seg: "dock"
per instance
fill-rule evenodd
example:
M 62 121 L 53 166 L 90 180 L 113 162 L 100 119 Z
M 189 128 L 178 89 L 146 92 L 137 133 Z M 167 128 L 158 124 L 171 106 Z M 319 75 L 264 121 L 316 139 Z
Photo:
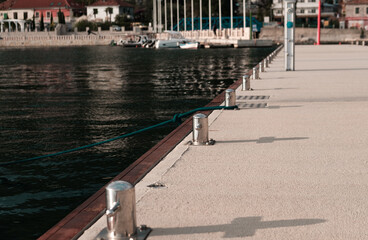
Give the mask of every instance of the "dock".
M 178 143 L 145 177 L 135 184 L 138 226 L 144 224 L 153 229 L 148 238 L 153 240 L 198 239 L 335 239 L 368 239 L 368 207 L 368 133 L 367 129 L 368 115 L 368 47 L 352 45 L 323 45 L 319 46 L 296 46 L 296 71 L 285 71 L 283 51 L 279 54 L 264 72 L 260 72 L 260 79 L 251 81 L 252 91 L 241 91 L 241 87 L 236 89 L 238 110 L 215 110 L 209 116 L 209 136 L 217 142 L 210 146 L 196 146 L 188 144 L 192 138 L 191 133 Z M 82 240 L 93 239 L 106 225 L 106 217 L 102 216 L 77 236 Z M 65 222 L 78 222 L 75 216 L 63 221 L 40 239 L 62 239 L 63 232 L 75 230 L 70 226 L 63 229 Z M 173 134 L 180 134 L 180 129 Z

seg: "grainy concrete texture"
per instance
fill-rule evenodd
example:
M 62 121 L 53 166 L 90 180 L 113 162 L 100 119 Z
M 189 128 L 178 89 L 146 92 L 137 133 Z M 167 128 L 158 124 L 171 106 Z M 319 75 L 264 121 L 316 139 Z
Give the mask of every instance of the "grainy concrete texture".
M 251 85 L 254 91 L 236 91 L 240 110 L 217 111 L 210 116 L 210 137 L 217 141 L 214 146 L 199 146 L 185 145 L 191 135 L 160 163 L 137 187 L 137 214 L 138 224 L 145 224 L 154 229 L 148 239 L 152 240 L 199 239 L 317 239 L 368 239 L 368 95 L 368 47 L 326 45 L 322 46 L 296 46 L 296 72 L 284 72 L 284 56 L 282 51 L 266 71 L 260 74 L 261 80 L 252 80 Z M 106 221 L 104 217 L 80 239 L 89 239 L 104 226 Z M 156 182 L 164 184 L 163 188 L 147 188 L 146 186 Z

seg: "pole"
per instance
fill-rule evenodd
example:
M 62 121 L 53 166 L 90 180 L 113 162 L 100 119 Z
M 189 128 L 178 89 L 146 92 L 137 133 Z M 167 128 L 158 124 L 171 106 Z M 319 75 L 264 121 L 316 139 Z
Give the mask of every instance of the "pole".
M 180 31 L 180 24 L 179 26 L 180 18 L 179 3 L 179 0 L 177 0 L 177 31 Z
M 184 0 L 184 31 L 187 31 L 187 26 L 186 11 L 186 0 Z
M 250 21 L 250 40 L 254 39 L 253 38 L 253 33 L 252 18 L 251 4 L 251 0 L 249 0 L 249 9 L 250 15 L 249 13 Z
M 230 36 L 232 35 L 233 25 L 233 0 L 230 0 Z
M 165 31 L 167 31 L 167 3 L 166 5 L 167 1 L 168 0 L 164 0 L 164 7 L 165 11 L 164 9 L 165 24 Z
M 161 32 L 162 32 L 162 5 L 161 0 L 158 0 L 158 15 L 159 19 L 158 24 L 158 31 Z
M 157 32 L 157 6 L 156 8 L 157 1 L 155 0 L 153 0 L 153 26 L 154 32 Z
M 219 0 L 219 31 L 221 35 L 222 29 L 222 22 L 221 7 L 221 0 Z
M 320 32 L 321 28 L 320 30 L 321 26 L 320 24 L 321 22 L 321 0 L 319 0 L 318 7 L 318 16 L 317 31 L 317 45 L 320 45 Z
M 200 31 L 202 31 L 202 0 L 200 0 Z
M 212 18 L 211 14 L 212 16 L 211 11 L 211 0 L 209 0 L 209 30 L 213 29 L 212 28 L 211 23 L 212 25 Z
M 243 23 L 244 35 L 242 36 L 245 36 L 246 24 L 246 4 L 245 0 L 243 0 Z
M 170 22 L 171 30 L 172 32 L 173 30 L 173 5 L 172 0 L 170 0 L 170 18 L 171 24 Z
M 192 33 L 194 30 L 194 13 L 193 0 L 191 0 L 191 19 L 192 17 L 191 21 Z

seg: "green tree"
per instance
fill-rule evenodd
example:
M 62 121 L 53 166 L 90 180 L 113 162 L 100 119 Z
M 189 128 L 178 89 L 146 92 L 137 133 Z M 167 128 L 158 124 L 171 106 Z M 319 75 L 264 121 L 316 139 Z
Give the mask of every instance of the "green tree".
M 98 9 L 93 9 L 93 14 L 96 19 L 96 15 L 98 14 Z
M 41 13 L 40 27 L 40 31 L 44 31 L 44 27 L 45 29 L 44 24 L 44 20 L 43 13 Z
M 59 9 L 58 16 L 59 24 L 65 24 L 65 17 L 63 11 L 62 13 L 60 7 Z
M 113 12 L 113 9 L 111 7 L 107 7 L 105 10 L 107 18 L 110 14 L 110 23 L 111 21 L 111 16 Z

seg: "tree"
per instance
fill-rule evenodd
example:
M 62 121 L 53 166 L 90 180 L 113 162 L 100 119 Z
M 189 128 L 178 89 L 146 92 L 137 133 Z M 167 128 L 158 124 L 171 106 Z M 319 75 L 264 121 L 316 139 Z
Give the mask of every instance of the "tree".
M 58 16 L 59 24 L 65 24 L 65 17 L 63 11 L 62 13 L 60 7 L 59 9 Z
M 40 27 L 40 31 L 44 31 L 44 20 L 43 13 L 41 13 Z
M 55 26 L 53 19 L 53 14 L 51 11 L 50 25 L 50 30 L 53 31 L 54 29 L 54 24 Z
M 98 9 L 93 9 L 93 14 L 96 19 L 96 15 L 98 14 Z
M 111 21 L 111 16 L 113 12 L 113 9 L 111 7 L 107 7 L 105 10 L 107 18 L 110 14 L 110 23 Z

